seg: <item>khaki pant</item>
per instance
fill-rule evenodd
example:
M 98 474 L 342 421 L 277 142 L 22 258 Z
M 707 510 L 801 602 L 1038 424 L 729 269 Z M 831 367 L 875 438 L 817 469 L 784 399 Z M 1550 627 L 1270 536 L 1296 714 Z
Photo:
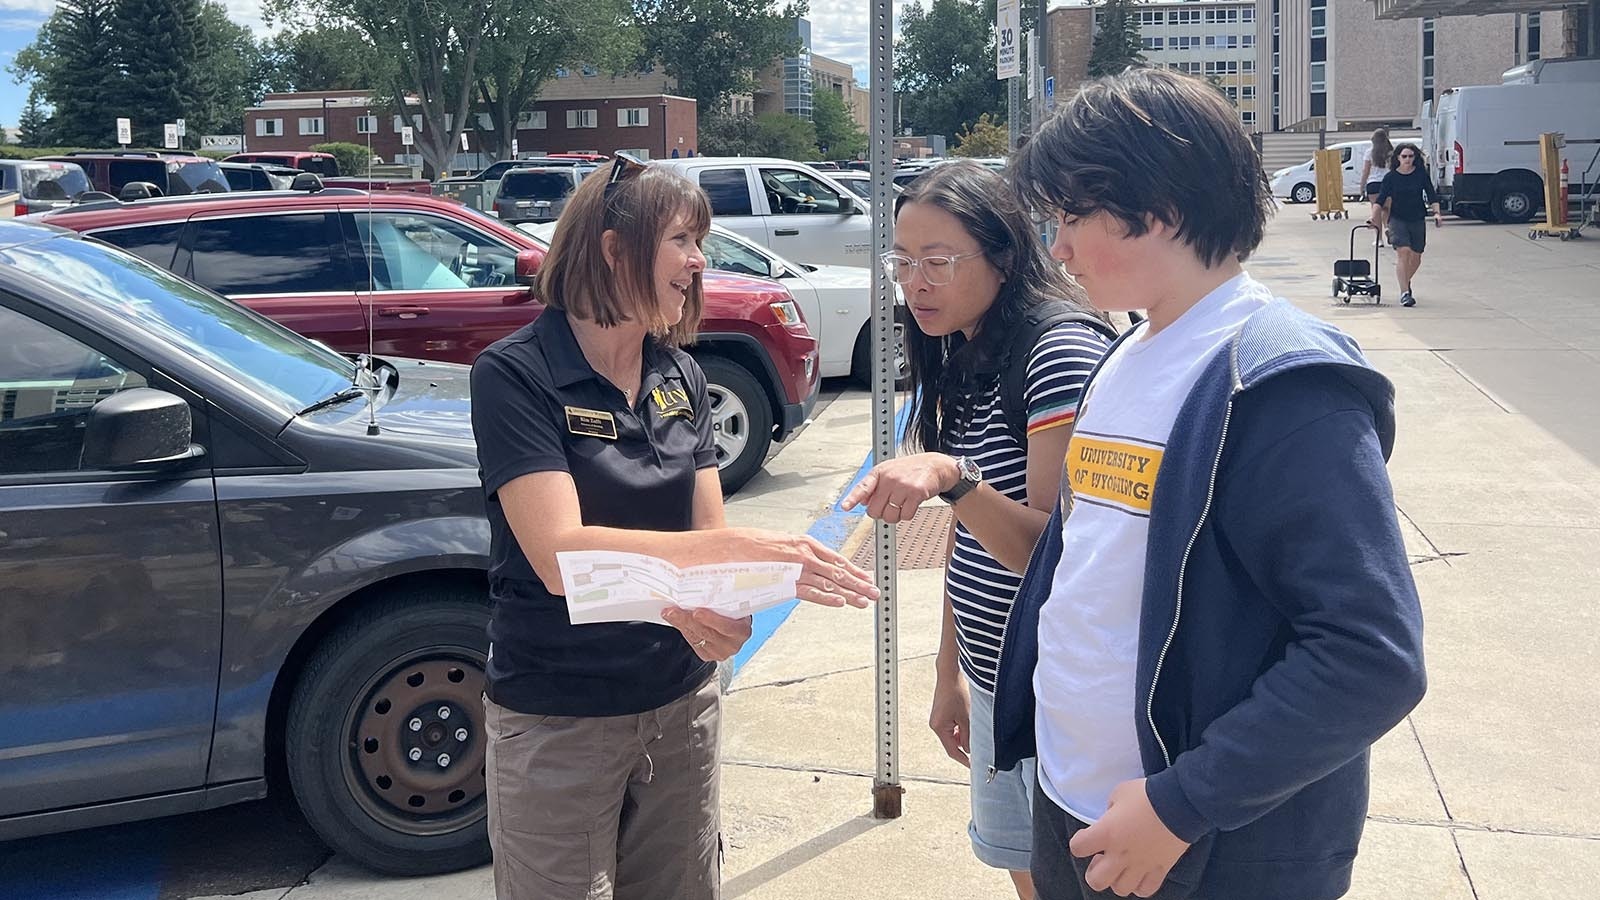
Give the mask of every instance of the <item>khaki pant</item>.
M 489 821 L 497 899 L 511 900 L 720 900 L 720 837 L 718 747 L 720 696 L 716 677 L 697 691 L 653 711 L 630 716 L 580 718 L 520 714 L 485 699 L 488 748 L 486 765 Z

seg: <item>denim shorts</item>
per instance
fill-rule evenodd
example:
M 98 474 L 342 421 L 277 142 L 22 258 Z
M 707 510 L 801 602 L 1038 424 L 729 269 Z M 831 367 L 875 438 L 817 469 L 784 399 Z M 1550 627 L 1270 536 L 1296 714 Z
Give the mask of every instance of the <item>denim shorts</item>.
M 1029 871 L 1031 863 L 1032 833 L 1032 805 L 1036 776 L 1035 759 L 1028 758 L 1009 771 L 999 771 L 989 780 L 989 769 L 994 759 L 994 695 L 968 680 L 970 699 L 969 733 L 971 818 L 969 832 L 975 855 L 979 861 L 991 867 L 1015 871 Z

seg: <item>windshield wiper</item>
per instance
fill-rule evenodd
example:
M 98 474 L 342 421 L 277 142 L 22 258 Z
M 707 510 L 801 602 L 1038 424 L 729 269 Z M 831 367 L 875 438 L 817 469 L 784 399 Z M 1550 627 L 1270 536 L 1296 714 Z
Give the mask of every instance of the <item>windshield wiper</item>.
M 368 390 L 358 387 L 349 387 L 317 401 L 298 412 L 296 416 L 302 416 L 346 401 L 364 396 Z

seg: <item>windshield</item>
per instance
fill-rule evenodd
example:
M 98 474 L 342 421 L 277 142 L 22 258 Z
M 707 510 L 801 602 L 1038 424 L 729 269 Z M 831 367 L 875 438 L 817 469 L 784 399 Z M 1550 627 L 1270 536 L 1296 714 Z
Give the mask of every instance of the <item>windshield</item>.
M 299 167 L 303 171 L 311 172 L 321 177 L 338 177 L 340 174 L 336 158 L 330 157 L 312 157 L 304 160 Z
M 230 190 L 228 180 L 218 164 L 213 161 L 207 160 L 181 163 L 171 167 L 171 176 L 169 182 L 172 195 L 214 192 L 226 192 Z
M 45 201 L 56 200 L 69 200 L 92 187 L 80 166 L 52 162 L 52 164 L 23 167 L 20 174 L 20 193 L 24 199 Z
M 565 172 L 512 172 L 506 175 L 501 184 L 499 196 L 520 199 L 538 199 L 557 200 L 574 190 L 574 180 L 569 170 Z
M 292 413 L 354 383 L 356 365 L 339 354 L 298 335 L 268 319 L 137 258 L 91 240 L 57 238 L 0 250 L 0 261 L 114 312 L 143 331 L 169 342 L 181 352 L 276 403 Z

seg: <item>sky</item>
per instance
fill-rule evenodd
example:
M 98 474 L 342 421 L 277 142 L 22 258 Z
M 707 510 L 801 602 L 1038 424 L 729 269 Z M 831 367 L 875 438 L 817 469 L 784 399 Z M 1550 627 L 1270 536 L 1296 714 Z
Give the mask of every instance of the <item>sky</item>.
M 813 51 L 852 65 L 858 82 L 865 84 L 868 78 L 868 18 L 870 5 L 862 0 L 810 0 L 810 13 L 807 17 L 811 23 Z M 27 86 L 17 84 L 9 69 L 16 52 L 32 42 L 39 27 L 51 13 L 55 5 L 54 0 L 0 0 L 0 124 L 14 126 L 26 101 Z M 233 20 L 256 30 L 258 37 L 266 33 L 260 0 L 222 0 Z

